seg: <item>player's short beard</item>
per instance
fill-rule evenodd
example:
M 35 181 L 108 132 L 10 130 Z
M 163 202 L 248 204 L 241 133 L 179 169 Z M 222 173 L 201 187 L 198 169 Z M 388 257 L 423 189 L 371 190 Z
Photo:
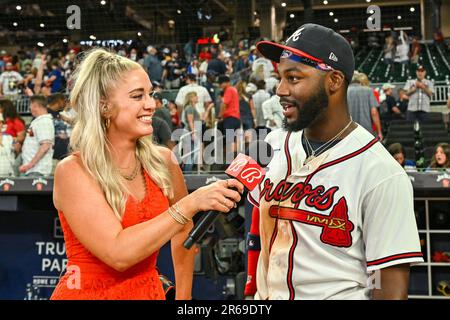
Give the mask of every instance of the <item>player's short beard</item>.
M 287 118 L 283 118 L 283 128 L 289 131 L 296 132 L 304 129 L 308 127 L 324 113 L 328 106 L 329 100 L 325 89 L 324 82 L 326 82 L 322 78 L 315 93 L 310 96 L 308 100 L 303 103 L 301 107 L 297 101 L 288 101 L 291 103 L 297 108 L 298 112 L 297 120 L 296 118 L 292 123 L 288 123 Z

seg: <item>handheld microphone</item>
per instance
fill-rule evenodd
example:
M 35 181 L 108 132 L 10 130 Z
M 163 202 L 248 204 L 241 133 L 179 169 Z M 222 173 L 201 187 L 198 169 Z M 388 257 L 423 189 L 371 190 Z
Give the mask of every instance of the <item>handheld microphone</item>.
M 260 183 L 264 176 L 265 172 L 257 162 L 250 157 L 241 153 L 232 162 L 225 172 L 230 178 L 236 179 L 242 183 L 247 190 L 251 191 Z M 204 215 L 191 231 L 188 237 L 183 244 L 186 249 L 190 249 L 192 245 L 202 239 L 206 232 L 219 216 L 220 212 L 216 211 L 209 211 L 205 216 Z M 257 145 L 262 149 L 261 145 L 265 144 L 265 145 L 269 146 L 264 149 L 266 150 L 272 150 L 269 144 L 262 141 L 256 141 Z M 271 162 L 270 161 L 259 161 L 265 163 Z M 271 156 L 274 152 L 269 152 Z

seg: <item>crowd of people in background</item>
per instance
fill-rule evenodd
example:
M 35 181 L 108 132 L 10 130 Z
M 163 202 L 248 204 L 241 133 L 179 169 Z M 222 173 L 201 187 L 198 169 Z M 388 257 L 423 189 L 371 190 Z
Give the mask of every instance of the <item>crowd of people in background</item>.
M 394 33 L 390 35 L 385 38 L 385 43 L 383 48 L 384 56 L 384 62 L 387 64 L 397 63 L 404 64 L 408 64 L 411 62 L 417 64 L 421 49 L 421 47 L 417 37 L 410 39 L 405 31 L 402 30 L 398 36 Z
M 174 131 L 182 130 L 178 137 L 184 139 L 189 151 L 182 162 L 183 171 L 208 170 L 203 164 L 197 165 L 207 144 L 201 136 L 208 129 L 217 129 L 223 133 L 227 130 L 242 130 L 246 146 L 251 141 L 250 130 L 269 132 L 283 126 L 282 107 L 275 92 L 279 82 L 276 64 L 261 56 L 255 46 L 241 39 L 235 47 L 225 47 L 221 44 L 205 45 L 196 51 L 191 41 L 181 51 L 167 46 L 125 47 L 111 48 L 115 52 L 139 63 L 149 75 L 153 85 L 156 110 L 153 123 L 154 130 L 153 139 L 159 144 L 175 150 Z M 70 77 L 88 47 L 74 46 L 66 49 L 38 50 L 21 50 L 14 55 L 0 50 L 0 134 L 0 176 L 35 176 L 51 174 L 56 162 L 69 154 L 69 138 L 77 114 L 69 105 L 67 98 L 70 91 Z M 398 88 L 386 82 L 379 91 L 371 88 L 367 75 L 356 71 L 349 88 L 348 95 L 349 109 L 353 119 L 383 141 L 383 126 L 391 120 L 402 119 L 424 121 L 430 109 L 430 101 L 433 94 L 433 83 L 426 78 L 426 69 L 418 64 L 416 79 L 408 80 L 403 88 Z M 402 31 L 397 41 L 391 36 L 386 38 L 384 61 L 388 63 L 411 61 L 416 64 L 420 49 L 416 38 L 411 43 L 406 34 Z M 430 165 L 439 168 L 448 168 L 450 158 L 447 144 L 436 146 L 435 156 Z M 15 104 L 25 96 L 29 98 L 31 117 L 28 122 L 18 114 Z M 403 156 L 401 145 L 388 147 L 393 156 L 404 160 L 399 161 L 404 167 L 412 164 Z M 233 151 L 237 150 L 236 140 L 230 146 Z M 171 98 L 165 98 L 167 91 L 172 90 Z

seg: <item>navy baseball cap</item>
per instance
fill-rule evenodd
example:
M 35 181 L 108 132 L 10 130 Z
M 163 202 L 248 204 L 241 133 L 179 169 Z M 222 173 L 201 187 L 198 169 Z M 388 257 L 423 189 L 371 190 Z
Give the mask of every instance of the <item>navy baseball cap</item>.
M 281 58 L 299 57 L 308 60 L 321 66 L 323 70 L 327 70 L 327 67 L 343 72 L 347 81 L 350 83 L 354 72 L 355 65 L 353 51 L 348 41 L 342 36 L 331 29 L 317 24 L 308 23 L 303 25 L 299 28 L 282 44 L 266 41 L 262 41 L 257 44 L 257 48 L 262 55 L 271 60 L 279 63 Z M 292 59 L 301 62 L 303 61 Z
M 225 75 L 220 75 L 218 79 L 218 83 L 220 84 L 224 83 L 229 82 L 231 81 L 229 76 Z

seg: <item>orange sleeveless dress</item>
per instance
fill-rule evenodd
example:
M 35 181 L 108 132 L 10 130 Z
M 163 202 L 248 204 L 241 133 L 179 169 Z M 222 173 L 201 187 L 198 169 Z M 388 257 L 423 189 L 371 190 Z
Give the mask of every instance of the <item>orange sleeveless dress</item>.
M 79 266 L 80 274 L 79 286 L 76 285 L 75 276 L 69 272 L 61 277 L 50 299 L 55 300 L 92 300 L 102 300 L 106 299 L 121 300 L 140 300 L 144 299 L 159 300 L 164 300 L 165 296 L 156 267 L 158 251 L 154 253 L 149 257 L 123 272 L 117 271 L 104 263 L 90 253 L 78 240 L 70 228 L 62 212 L 58 211 L 64 234 L 68 261 L 67 268 L 71 270 L 70 266 Z M 169 205 L 168 200 L 159 187 L 155 184 L 144 170 L 147 189 L 144 199 L 139 202 L 132 196 L 128 197 L 125 212 L 121 223 L 124 229 L 131 226 L 150 220 L 168 209 Z

